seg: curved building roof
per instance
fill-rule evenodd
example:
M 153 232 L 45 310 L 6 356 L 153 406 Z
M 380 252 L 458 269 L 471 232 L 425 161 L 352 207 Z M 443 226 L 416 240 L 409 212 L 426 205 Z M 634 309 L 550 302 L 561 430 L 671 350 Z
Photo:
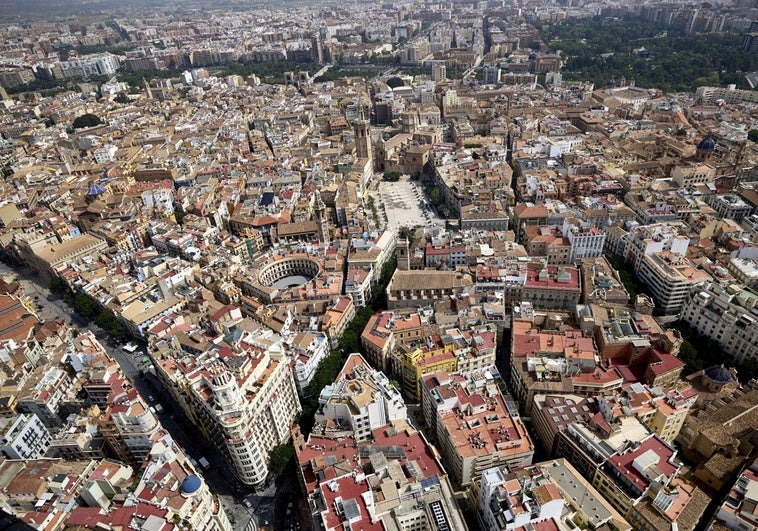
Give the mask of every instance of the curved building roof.
M 194 475 L 188 475 L 182 483 L 181 488 L 183 494 L 192 494 L 199 490 L 202 484 L 201 480 L 198 476 Z
M 715 151 L 716 147 L 716 144 L 712 137 L 709 136 L 705 138 L 698 144 L 697 149 L 699 151 Z
M 705 375 L 710 379 L 715 382 L 724 384 L 729 383 L 732 379 L 732 377 L 728 369 L 727 369 L 722 365 L 718 366 L 712 366 L 704 370 Z

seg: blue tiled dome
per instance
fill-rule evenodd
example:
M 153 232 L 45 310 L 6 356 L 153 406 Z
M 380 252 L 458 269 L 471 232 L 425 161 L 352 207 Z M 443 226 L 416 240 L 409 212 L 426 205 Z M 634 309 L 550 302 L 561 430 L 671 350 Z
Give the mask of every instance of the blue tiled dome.
M 201 480 L 198 476 L 194 475 L 188 475 L 182 483 L 181 487 L 182 493 L 187 495 L 192 494 L 199 490 L 202 484 Z
M 715 141 L 710 136 L 705 138 L 698 144 L 697 149 L 699 151 L 715 151 L 716 147 Z
M 705 369 L 704 372 L 707 377 L 714 382 L 724 384 L 729 383 L 732 379 L 732 377 L 728 369 L 727 369 L 722 365 L 718 366 L 713 366 Z
M 98 184 L 92 182 L 89 186 L 87 191 L 87 195 L 94 196 L 102 194 L 106 191 L 106 189 Z

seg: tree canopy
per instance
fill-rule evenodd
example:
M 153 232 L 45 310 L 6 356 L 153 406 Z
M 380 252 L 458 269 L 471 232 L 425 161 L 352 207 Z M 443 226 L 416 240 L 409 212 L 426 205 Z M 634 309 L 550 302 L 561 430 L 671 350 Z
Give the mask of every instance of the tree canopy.
M 404 83 L 402 79 L 398 77 L 393 77 L 389 79 L 386 82 L 389 87 L 393 89 L 399 87 L 404 86 Z
M 290 444 L 282 444 L 273 448 L 269 455 L 269 463 L 268 468 L 270 473 L 275 477 L 280 476 L 286 469 L 289 462 L 295 455 L 294 447 Z
M 741 88 L 748 88 L 743 73 L 758 70 L 758 55 L 740 51 L 742 36 L 736 33 L 700 34 L 687 33 L 679 29 L 660 26 L 638 17 L 629 16 L 622 19 L 597 18 L 549 25 L 543 28 L 543 38 L 553 52 L 560 52 L 565 61 L 564 74 L 565 79 L 588 81 L 602 86 L 623 76 L 628 80 L 635 79 L 636 86 L 660 88 L 667 92 L 695 90 L 698 86 L 736 84 Z
M 87 113 L 76 118 L 73 122 L 72 126 L 74 129 L 78 129 L 96 126 L 102 124 L 102 122 L 99 117 L 91 113 Z

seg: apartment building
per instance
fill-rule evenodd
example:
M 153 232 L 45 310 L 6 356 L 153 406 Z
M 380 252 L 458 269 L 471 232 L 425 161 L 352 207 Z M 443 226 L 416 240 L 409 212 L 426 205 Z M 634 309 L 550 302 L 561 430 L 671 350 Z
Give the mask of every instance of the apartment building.
M 340 529 L 399 529 L 416 530 L 431 529 L 468 530 L 453 493 L 453 489 L 437 454 L 420 433 L 404 420 L 399 419 L 372 431 L 371 441 L 358 442 L 349 436 L 339 441 L 311 434 L 306 441 L 298 429 L 293 430 L 301 486 L 307 495 L 314 526 L 333 531 Z
M 671 173 L 672 180 L 682 188 L 687 188 L 706 183 L 714 182 L 716 174 L 715 168 L 707 164 L 689 164 L 687 165 L 677 165 Z
M 581 292 L 581 282 L 578 268 L 563 266 L 553 266 L 547 265 L 539 270 L 527 269 L 520 300 L 530 302 L 535 308 L 553 310 L 571 310 L 579 303 Z
M 693 388 L 686 386 L 678 388 L 653 387 L 639 383 L 633 383 L 623 391 L 620 395 L 607 397 L 602 395 L 598 398 L 599 410 L 608 418 L 614 415 L 622 415 L 629 411 L 638 418 L 654 433 L 670 445 L 678 435 L 690 410 L 697 398 L 697 393 Z
M 675 314 L 681 311 L 692 287 L 701 282 L 710 280 L 710 276 L 705 272 L 696 268 L 694 264 L 682 254 L 666 251 L 644 254 L 638 273 L 640 281 L 646 285 L 659 310 L 666 314 Z
M 587 304 L 596 303 L 600 304 L 604 303 L 624 305 L 628 304 L 630 297 L 618 274 L 605 257 L 601 256 L 596 258 L 585 258 L 580 261 L 580 265 L 583 303 Z
M 694 484 L 680 477 L 676 477 L 666 486 L 657 491 L 651 490 L 649 494 L 632 508 L 627 518 L 636 531 L 657 531 L 663 529 L 695 529 L 701 519 L 711 500 L 710 496 Z
M 110 53 L 102 53 L 82 56 L 73 58 L 67 61 L 61 61 L 60 64 L 64 77 L 108 76 L 116 73 L 120 66 L 118 57 Z
M 51 436 L 46 427 L 36 415 L 19 414 L 14 417 L 6 417 L 0 418 L 0 453 L 10 459 L 37 459 L 43 457 L 51 444 Z
M 19 411 L 35 415 L 49 428 L 58 427 L 63 423 L 60 414 L 61 405 L 65 398 L 75 394 L 81 387 L 77 381 L 72 380 L 67 371 L 53 365 L 39 366 L 30 377 L 17 397 L 17 406 Z
M 404 394 L 418 401 L 420 393 L 420 377 L 442 371 L 449 373 L 458 371 L 465 373 L 494 366 L 496 359 L 496 329 L 492 324 L 462 328 L 443 328 L 440 333 L 426 336 L 422 340 L 412 341 L 401 345 L 392 353 L 390 363 L 394 374 L 399 376 Z
M 373 269 L 366 270 L 361 268 L 349 268 L 345 280 L 345 294 L 351 296 L 356 307 L 361 308 L 367 306 L 371 300 L 371 288 L 373 283 L 374 275 Z
M 725 500 L 719 508 L 712 523 L 719 524 L 732 531 L 747 531 L 758 527 L 758 517 L 755 513 L 755 508 L 758 504 L 758 460 L 755 460 L 748 468 L 744 470 L 732 487 Z
M 368 361 L 374 366 L 386 373 L 390 370 L 390 354 L 398 344 L 402 344 L 416 340 L 420 340 L 423 336 L 423 322 L 420 314 L 416 313 L 402 316 L 390 311 L 375 314 L 370 318 L 361 335 L 361 344 L 366 351 Z
M 478 504 L 477 517 L 480 529 L 497 529 L 502 530 L 525 529 L 555 529 L 572 528 L 577 525 L 597 529 L 605 526 L 622 531 L 631 531 L 631 526 L 570 463 L 563 459 L 556 459 L 510 470 L 506 467 L 492 468 L 484 472 L 479 483 L 475 487 L 478 491 Z
M 713 282 L 706 282 L 693 287 L 684 304 L 681 313 L 681 318 L 702 335 L 714 340 L 723 348 L 724 352 L 732 356 L 739 362 L 758 359 L 758 332 L 756 310 L 758 306 L 758 293 L 735 283 L 723 286 Z
M 399 419 L 407 419 L 407 410 L 399 390 L 394 387 L 383 373 L 372 368 L 363 356 L 354 352 L 348 357 L 342 370 L 333 384 L 327 385 L 322 391 L 319 398 L 320 409 L 315 416 L 315 426 L 311 432 L 329 438 L 338 438 L 350 435 L 360 442 L 370 439 L 373 430 Z
M 569 263 L 574 264 L 585 258 L 595 258 L 602 255 L 605 242 L 605 234 L 599 229 L 593 226 L 588 222 L 572 218 L 567 218 L 564 222 L 562 229 L 562 234 L 570 243 Z
M 103 435 L 105 442 L 113 453 L 122 461 L 137 467 L 141 465 L 149 453 L 162 428 L 156 416 L 150 411 L 149 407 L 134 388 L 127 392 L 112 398 L 112 402 L 101 416 L 99 420 L 100 429 Z
M 56 432 L 54 432 L 51 442 L 51 452 L 64 459 L 72 460 L 95 459 L 105 458 L 105 442 L 99 427 L 100 410 L 97 406 L 93 406 L 88 410 L 84 411 L 80 414 L 73 414 L 68 417 L 65 424 Z
M 44 245 L 31 245 L 24 241 L 19 242 L 19 252 L 27 264 L 40 273 L 50 278 L 56 274 L 56 268 L 67 263 L 76 261 L 80 257 L 95 255 L 106 249 L 108 245 L 106 241 L 95 236 L 84 234 L 59 243 Z
M 554 455 L 556 448 L 559 433 L 567 429 L 570 424 L 577 422 L 589 422 L 598 411 L 597 399 L 593 397 L 585 397 L 573 394 L 535 394 L 533 400 L 533 405 L 531 411 L 532 426 L 539 442 L 549 455 Z
M 639 273 L 644 256 L 656 252 L 668 251 L 685 256 L 691 239 L 684 235 L 688 230 L 686 225 L 681 222 L 669 222 L 665 223 L 657 223 L 635 227 L 621 237 L 616 247 L 625 262 L 633 266 L 635 273 Z
M 481 487 L 479 493 L 477 518 L 481 529 L 498 529 L 508 531 L 548 521 L 557 527 L 565 506 L 565 501 L 557 486 L 541 474 L 538 468 L 532 467 L 526 470 L 520 468 L 510 471 L 507 467 L 493 468 L 485 470 L 481 478 Z
M 715 210 L 719 218 L 724 219 L 732 219 L 738 221 L 752 214 L 753 206 L 738 195 L 734 194 L 712 194 L 705 196 L 705 202 Z
M 613 453 L 597 471 L 592 482 L 593 486 L 623 515 L 628 518 L 634 511 L 634 506 L 651 493 L 660 492 L 675 478 L 681 465 L 676 458 L 677 451 L 653 434 L 643 439 L 631 441 L 620 450 Z
M 191 354 L 183 349 L 175 337 L 157 344 L 155 356 L 158 375 L 196 425 L 229 461 L 241 482 L 252 485 L 259 484 L 266 479 L 269 453 L 276 446 L 290 439 L 290 426 L 301 409 L 293 375 L 289 368 L 283 345 L 274 337 L 255 336 L 251 331 L 239 339 L 239 352 L 209 344 L 201 353 Z
M 360 268 L 373 271 L 373 282 L 378 282 L 381 275 L 384 264 L 393 257 L 397 243 L 397 234 L 392 229 L 379 232 L 375 232 L 362 238 L 353 238 L 350 243 L 350 247 L 347 261 L 349 268 Z
M 528 415 L 531 411 L 535 394 L 562 394 L 573 393 L 590 394 L 620 388 L 623 379 L 613 366 L 606 370 L 598 366 L 598 354 L 592 338 L 580 330 L 567 330 L 560 332 L 553 330 L 539 330 L 531 320 L 514 318 L 512 326 L 511 361 L 511 389 Z
M 465 486 L 489 468 L 505 465 L 515 467 L 531 464 L 534 446 L 513 404 L 508 404 L 505 397 L 500 393 L 497 382 L 499 376 L 493 366 L 491 370 L 466 377 L 441 373 L 422 379 L 425 397 L 422 401 L 424 414 L 428 424 L 436 426 L 436 436 L 438 445 L 451 475 L 458 484 Z
M 738 257 L 733 257 L 727 264 L 727 269 L 738 282 L 749 288 L 758 289 L 758 260 L 743 259 Z
M 223 507 L 193 466 L 181 448 L 176 445 L 170 435 L 164 433 L 152 446 L 138 482 L 134 487 L 134 496 L 141 502 L 168 509 L 167 519 L 180 522 L 190 529 L 201 531 L 231 531 L 232 527 Z
M 294 362 L 293 370 L 296 383 L 298 387 L 302 392 L 311 382 L 321 361 L 330 354 L 329 342 L 327 336 L 321 332 L 315 333 L 303 331 L 299 333 L 291 339 L 289 347 L 289 354 Z
M 568 422 L 563 428 L 558 430 L 556 440 L 554 444 L 554 456 L 567 459 L 588 481 L 592 481 L 601 465 L 615 452 L 623 449 L 626 442 L 634 440 L 641 440 L 650 435 L 650 431 L 640 420 L 633 416 L 620 417 L 609 424 L 602 415 L 595 414 L 592 418 Z

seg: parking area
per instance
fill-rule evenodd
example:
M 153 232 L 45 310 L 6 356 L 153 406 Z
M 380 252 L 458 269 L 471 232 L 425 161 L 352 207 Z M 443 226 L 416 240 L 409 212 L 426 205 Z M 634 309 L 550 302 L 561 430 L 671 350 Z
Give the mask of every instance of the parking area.
M 408 175 L 403 175 L 398 182 L 379 181 L 376 191 L 371 192 L 380 215 L 386 214 L 387 228 L 398 229 L 402 227 L 409 227 L 420 226 L 429 227 L 433 225 L 444 227 L 444 221 L 437 216 L 436 212 L 426 196 L 420 182 L 411 180 Z

